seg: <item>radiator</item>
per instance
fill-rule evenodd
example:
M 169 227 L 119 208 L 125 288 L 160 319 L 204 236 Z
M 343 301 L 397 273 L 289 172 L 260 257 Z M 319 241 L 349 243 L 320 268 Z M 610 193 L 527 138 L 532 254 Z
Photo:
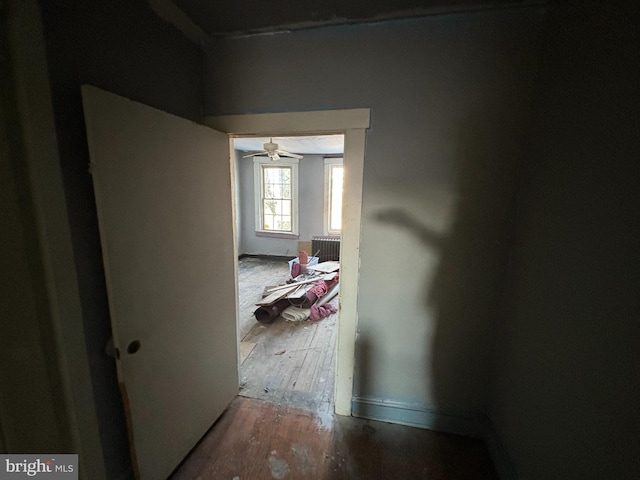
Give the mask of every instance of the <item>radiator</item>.
M 315 255 L 317 251 L 321 262 L 334 260 L 335 261 L 339 261 L 340 257 L 340 236 L 314 236 L 312 239 L 312 251 Z

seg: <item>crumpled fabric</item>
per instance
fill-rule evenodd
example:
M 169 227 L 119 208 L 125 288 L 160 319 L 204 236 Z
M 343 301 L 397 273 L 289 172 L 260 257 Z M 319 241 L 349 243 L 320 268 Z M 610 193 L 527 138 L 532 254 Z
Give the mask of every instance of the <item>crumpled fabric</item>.
M 310 309 L 306 309 L 300 308 L 296 306 L 291 306 L 286 308 L 286 309 L 282 311 L 281 315 L 285 320 L 290 321 L 302 321 L 307 320 L 310 316 Z
M 320 306 L 315 305 L 311 306 L 310 311 L 310 320 L 316 321 L 326 317 L 332 314 L 337 312 L 337 308 L 331 304 L 327 303 Z
M 328 281 L 322 280 L 315 282 L 305 295 L 305 300 L 300 306 L 304 308 L 309 308 L 324 296 L 333 286 L 339 282 L 339 275 L 336 275 L 333 279 Z

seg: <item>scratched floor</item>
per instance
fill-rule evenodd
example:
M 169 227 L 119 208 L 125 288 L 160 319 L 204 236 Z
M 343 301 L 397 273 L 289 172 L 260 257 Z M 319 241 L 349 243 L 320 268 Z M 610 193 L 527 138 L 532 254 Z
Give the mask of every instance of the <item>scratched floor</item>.
M 238 271 L 240 308 L 239 312 L 241 337 L 240 395 L 284 405 L 313 410 L 332 410 L 336 359 L 335 352 L 339 312 L 318 321 L 289 322 L 280 317 L 268 325 L 257 322 L 254 316 L 255 302 L 261 299 L 265 286 L 278 284 L 289 278 L 288 261 L 247 257 L 239 260 Z M 336 297 L 330 302 L 337 308 L 339 299 Z
M 308 360 L 315 358 L 314 341 L 334 329 L 335 319 L 328 318 L 314 325 L 291 325 L 286 322 L 279 322 L 263 328 L 251 317 L 255 300 L 265 285 L 288 274 L 287 262 L 278 261 L 271 265 L 255 259 L 249 259 L 240 266 L 240 288 L 250 293 L 241 306 L 241 339 L 265 344 L 263 348 L 254 347 L 240 371 L 248 376 L 252 357 L 260 362 L 276 362 L 272 368 L 265 363 L 267 369 L 288 371 L 289 355 L 300 355 L 299 342 L 305 343 L 308 351 L 300 369 L 296 383 L 293 373 L 280 387 L 266 374 L 259 378 L 258 387 L 267 382 L 271 387 L 268 393 L 255 389 L 263 398 L 236 397 L 226 411 L 174 473 L 169 480 L 374 480 L 382 479 L 477 480 L 498 480 L 487 451 L 481 441 L 414 428 L 334 415 L 332 397 L 319 389 L 323 378 Z M 291 336 L 297 341 L 286 345 L 274 344 L 275 339 Z M 242 394 L 251 395 L 249 378 Z M 298 335 L 308 335 L 309 345 L 299 339 Z M 311 380 L 309 384 L 301 381 L 302 376 Z
M 283 283 L 290 278 L 288 265 L 287 261 L 278 257 L 271 259 L 267 258 L 249 257 L 244 257 L 238 261 L 239 326 L 240 339 L 244 338 L 257 323 L 253 313 L 256 309 L 255 302 L 262 298 L 262 293 L 265 287 L 271 285 L 277 285 Z
M 414 428 L 316 412 L 237 396 L 228 409 L 172 476 L 170 480 L 338 480 L 342 479 L 381 480 L 419 479 L 440 480 L 498 480 L 487 452 L 481 441 Z

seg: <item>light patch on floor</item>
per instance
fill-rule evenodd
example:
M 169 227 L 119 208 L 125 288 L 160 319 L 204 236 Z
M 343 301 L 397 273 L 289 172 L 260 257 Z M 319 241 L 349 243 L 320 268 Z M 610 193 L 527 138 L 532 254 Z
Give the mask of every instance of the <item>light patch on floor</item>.
M 285 478 L 288 474 L 290 470 L 287 462 L 283 459 L 279 459 L 272 455 L 276 452 L 272 452 L 272 454 L 269 458 L 269 463 L 271 474 L 273 479 L 281 480 Z
M 240 363 L 242 364 L 253 350 L 255 348 L 256 344 L 256 343 L 242 341 L 241 343 L 240 341 Z

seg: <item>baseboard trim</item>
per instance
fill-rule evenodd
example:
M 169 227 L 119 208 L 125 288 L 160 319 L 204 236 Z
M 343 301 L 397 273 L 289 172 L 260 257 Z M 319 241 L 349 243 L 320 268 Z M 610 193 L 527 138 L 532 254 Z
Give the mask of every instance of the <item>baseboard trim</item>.
M 393 401 L 356 397 L 352 401 L 352 416 L 421 428 L 477 438 L 483 438 L 485 417 L 479 414 L 464 412 L 446 412 L 433 408 Z
M 481 413 L 448 411 L 434 408 L 400 402 L 358 397 L 353 397 L 352 402 L 352 415 L 356 417 L 426 429 L 481 439 L 485 444 L 490 454 L 499 477 L 502 480 L 517 480 L 515 470 L 509 456 L 496 431 L 487 416 Z
M 293 256 L 272 255 L 264 254 L 251 254 L 243 253 L 238 256 L 238 260 L 245 258 L 256 258 L 277 261 L 282 261 L 287 262 L 293 259 L 295 257 Z

